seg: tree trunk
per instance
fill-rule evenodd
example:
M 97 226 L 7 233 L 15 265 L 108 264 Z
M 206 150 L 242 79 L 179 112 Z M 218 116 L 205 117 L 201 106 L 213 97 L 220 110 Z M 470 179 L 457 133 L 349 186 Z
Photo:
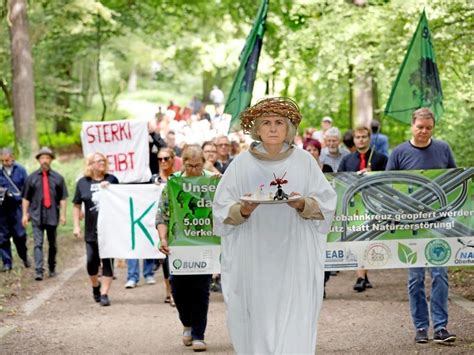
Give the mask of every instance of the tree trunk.
M 371 122 L 373 118 L 373 99 L 372 82 L 370 74 L 365 74 L 367 75 L 362 75 L 356 78 L 355 92 L 356 102 L 356 121 L 357 125 L 363 125 L 369 127 Z
M 129 75 L 127 86 L 127 90 L 129 93 L 136 92 L 137 90 L 137 84 L 138 78 L 137 71 L 135 66 L 133 66 Z
M 71 108 L 71 104 L 70 89 L 72 85 L 72 68 L 73 64 L 69 61 L 63 62 L 58 69 L 58 73 L 63 83 L 61 87 L 57 88 L 56 103 L 60 109 L 58 114 L 55 118 L 55 133 L 63 132 L 64 133 L 69 133 L 71 130 L 70 114 Z
M 29 158 L 33 152 L 38 150 L 38 143 L 36 125 L 34 88 L 33 67 L 33 62 L 29 38 L 29 34 L 27 14 L 27 4 L 26 0 L 8 0 L 9 28 L 11 44 L 12 76 L 12 96 L 15 134 L 16 144 L 20 154 L 24 158 Z
M 212 72 L 207 71 L 203 71 L 202 74 L 202 101 L 205 103 L 210 103 L 209 95 L 213 85 L 217 84 L 213 82 L 213 77 Z
M 348 108 L 349 114 L 348 116 L 349 120 L 349 128 L 352 129 L 354 125 L 353 124 L 354 110 L 353 97 L 354 93 L 353 86 L 353 65 L 349 63 L 348 82 L 348 102 L 349 110 Z
M 373 73 L 371 74 L 372 86 L 372 92 L 373 112 L 373 118 L 378 120 L 379 122 L 381 118 L 381 109 L 379 106 L 379 95 L 378 84 L 376 79 Z

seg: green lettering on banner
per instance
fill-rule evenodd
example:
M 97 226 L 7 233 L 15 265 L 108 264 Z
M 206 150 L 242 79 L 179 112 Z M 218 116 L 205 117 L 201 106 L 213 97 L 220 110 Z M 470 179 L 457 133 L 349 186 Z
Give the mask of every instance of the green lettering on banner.
M 220 238 L 213 234 L 212 213 L 212 202 L 219 179 L 215 177 L 205 176 L 198 177 L 175 177 L 169 180 L 167 184 L 170 216 L 168 232 L 169 246 L 191 246 L 220 245 Z
M 150 211 L 153 207 L 156 202 L 153 202 L 143 213 L 139 218 L 135 220 L 134 217 L 134 206 L 132 197 L 129 197 L 130 216 L 131 226 L 131 238 L 132 250 L 135 250 L 136 239 L 135 236 L 136 236 L 135 229 L 136 225 L 138 225 L 145 235 L 152 246 L 154 246 L 154 242 L 153 239 L 144 225 L 143 226 L 142 220 Z

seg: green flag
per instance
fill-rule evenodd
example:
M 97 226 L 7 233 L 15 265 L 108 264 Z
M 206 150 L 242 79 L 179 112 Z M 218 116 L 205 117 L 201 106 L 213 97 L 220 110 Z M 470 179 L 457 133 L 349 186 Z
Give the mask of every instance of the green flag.
M 240 65 L 236 75 L 223 112 L 230 114 L 232 117 L 229 129 L 229 133 L 240 130 L 240 121 L 239 117 L 240 113 L 250 105 L 255 78 L 260 54 L 263 42 L 263 37 L 265 30 L 265 23 L 269 4 L 268 0 L 262 0 L 257 16 L 251 31 L 247 38 L 246 43 L 239 57 Z
M 419 108 L 424 107 L 430 108 L 434 113 L 436 122 L 440 119 L 443 113 L 442 94 L 441 85 L 433 47 L 431 34 L 425 12 L 423 11 L 415 33 L 408 48 L 408 50 L 392 89 L 388 102 L 385 109 L 385 115 L 389 116 L 410 125 L 412 112 Z

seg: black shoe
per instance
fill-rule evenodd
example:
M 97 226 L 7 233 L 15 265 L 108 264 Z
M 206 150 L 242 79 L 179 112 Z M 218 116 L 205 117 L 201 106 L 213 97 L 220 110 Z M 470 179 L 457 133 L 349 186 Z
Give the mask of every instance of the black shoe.
M 103 306 L 110 306 L 110 302 L 107 295 L 101 295 L 100 298 L 100 305 Z
M 364 278 L 358 278 L 353 288 L 354 290 L 358 292 L 362 292 L 366 290 L 366 282 Z
M 101 284 L 99 283 L 100 284 L 96 287 L 92 287 L 93 291 L 93 297 L 96 303 L 101 301 L 101 297 L 100 292 Z
M 36 271 L 35 278 L 33 278 L 37 281 L 42 281 L 43 279 L 43 273 L 37 272 Z
M 455 342 L 456 338 L 456 335 L 454 334 L 449 333 L 446 328 L 442 328 L 437 331 L 435 331 L 433 340 L 437 343 L 450 343 Z
M 421 328 L 416 330 L 415 339 L 415 343 L 428 343 L 428 334 L 426 329 L 425 328 Z
M 52 278 L 56 276 L 57 275 L 55 271 L 54 270 L 50 270 L 49 273 L 49 277 Z
M 24 259 L 23 261 L 25 268 L 30 268 L 31 266 L 31 264 L 28 258 Z
M 373 288 L 373 286 L 370 282 L 366 276 L 365 280 L 366 288 Z

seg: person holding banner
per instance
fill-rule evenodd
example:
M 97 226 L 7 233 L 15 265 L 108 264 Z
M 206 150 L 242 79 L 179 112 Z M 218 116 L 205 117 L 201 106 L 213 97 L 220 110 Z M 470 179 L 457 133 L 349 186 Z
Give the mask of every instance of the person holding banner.
M 240 154 L 229 166 L 218 185 L 213 204 L 214 234 L 221 237 L 222 254 L 221 265 L 223 293 L 227 308 L 229 330 L 235 352 L 241 354 L 266 354 L 283 353 L 314 354 L 316 348 L 317 326 L 323 295 L 326 236 L 330 229 L 336 206 L 337 197 L 312 155 L 292 144 L 298 125 L 302 118 L 297 104 L 290 99 L 276 97 L 262 100 L 241 114 L 241 125 L 244 132 L 256 140 L 247 152 Z M 246 196 L 270 185 L 275 176 L 289 193 L 291 201 L 283 200 L 279 203 L 262 200 L 266 204 L 246 200 Z
M 159 165 L 159 174 L 153 175 L 151 181 L 157 185 L 166 184 L 169 178 L 175 171 L 174 167 L 175 165 L 175 150 L 171 147 L 165 147 L 160 149 L 157 156 L 157 160 Z M 175 303 L 173 298 L 171 294 L 171 287 L 169 279 L 170 276 L 168 262 L 168 257 L 165 259 L 157 259 L 156 261 L 157 265 L 156 269 L 158 269 L 160 264 L 162 265 L 164 280 L 166 294 L 164 302 L 170 304 L 170 306 L 175 307 Z
M 348 171 L 357 172 L 361 174 L 367 171 L 384 171 L 388 160 L 386 156 L 370 148 L 371 136 L 371 129 L 362 125 L 360 125 L 354 128 L 353 137 L 356 151 L 343 157 L 337 170 L 339 172 L 344 172 Z M 364 269 L 356 269 L 356 276 L 357 278 L 352 290 L 359 292 L 363 292 L 367 289 L 374 288 L 368 277 L 368 270 Z
M 211 279 L 211 275 L 205 274 L 198 274 L 196 275 L 171 275 L 170 279 L 173 297 L 184 329 L 183 330 L 182 341 L 185 346 L 192 346 L 194 351 L 205 351 L 207 348 L 204 338 L 205 331 L 207 324 L 207 317 L 209 302 L 209 288 Z M 182 159 L 183 159 L 184 171 L 175 173 L 170 177 L 179 176 L 191 177 L 196 176 L 212 176 L 213 174 L 203 169 L 205 161 L 202 149 L 196 145 L 189 145 L 183 150 Z M 159 250 L 168 256 L 172 250 L 168 245 L 168 224 L 170 220 L 170 214 L 172 211 L 169 207 L 168 189 L 166 186 L 163 190 L 157 213 L 156 224 L 160 239 L 160 246 Z
M 113 279 L 113 259 L 101 259 L 99 254 L 98 241 L 97 225 L 99 210 L 99 195 L 100 187 L 106 187 L 109 183 L 117 184 L 118 180 L 114 175 L 108 174 L 108 161 L 105 155 L 96 152 L 88 155 L 85 160 L 84 176 L 77 181 L 75 194 L 73 200 L 73 234 L 78 239 L 81 235 L 80 219 L 81 215 L 81 205 L 84 204 L 85 210 L 85 230 L 84 237 L 86 245 L 87 263 L 87 270 L 92 287 L 93 298 L 96 302 L 100 302 L 100 306 L 109 306 L 110 302 L 108 296 L 108 292 Z M 102 283 L 98 281 L 99 268 L 102 263 Z
M 412 137 L 409 141 L 398 145 L 393 151 L 388 160 L 386 170 L 415 170 L 457 168 L 449 145 L 444 141 L 432 139 L 433 132 L 435 125 L 435 119 L 432 111 L 427 108 L 421 108 L 413 112 L 411 129 Z M 429 271 L 431 275 L 431 282 L 430 309 L 434 332 L 433 341 L 440 343 L 450 343 L 456 341 L 456 335 L 448 332 L 446 328 L 448 321 L 448 298 L 449 288 L 448 271 L 446 267 L 430 267 Z M 408 290 L 412 320 L 416 329 L 415 338 L 415 343 L 429 343 L 428 332 L 430 320 L 425 289 L 425 278 L 426 268 L 410 268 L 408 276 Z

